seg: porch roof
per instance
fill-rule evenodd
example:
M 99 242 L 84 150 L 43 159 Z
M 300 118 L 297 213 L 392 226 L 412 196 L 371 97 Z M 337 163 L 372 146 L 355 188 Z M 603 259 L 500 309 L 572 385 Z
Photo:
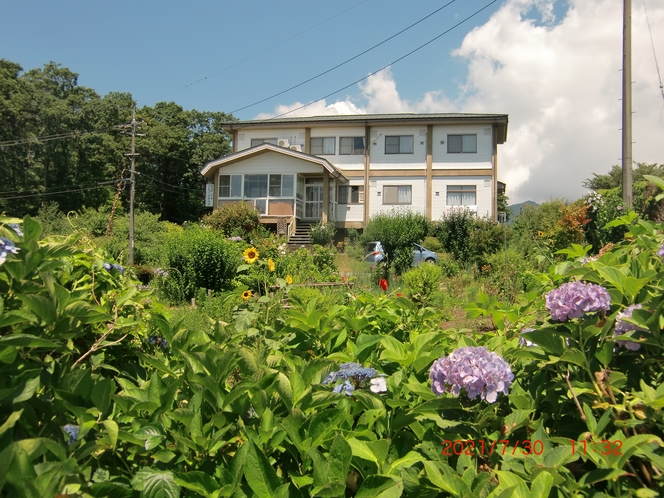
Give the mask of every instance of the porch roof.
M 257 146 L 237 152 L 221 158 L 206 163 L 200 173 L 207 178 L 213 179 L 216 171 L 223 166 L 241 161 L 250 157 L 270 152 L 281 154 L 316 164 L 328 171 L 333 178 L 340 179 L 347 182 L 349 180 L 346 175 L 327 160 L 321 157 L 297 151 L 269 143 L 264 143 Z

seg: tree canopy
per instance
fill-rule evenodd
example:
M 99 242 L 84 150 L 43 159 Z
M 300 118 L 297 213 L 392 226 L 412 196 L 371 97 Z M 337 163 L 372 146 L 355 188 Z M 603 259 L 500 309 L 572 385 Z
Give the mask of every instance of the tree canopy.
M 131 121 L 131 111 L 135 103 L 130 93 L 112 92 L 101 97 L 92 89 L 78 85 L 78 74 L 51 61 L 42 68 L 26 71 L 17 63 L 0 58 L 0 211 L 12 215 L 36 214 L 39 208 L 48 202 L 56 202 L 62 211 L 79 210 L 84 206 L 96 208 L 112 202 L 118 180 L 129 177 L 130 136 L 125 125 Z M 230 153 L 230 138 L 220 124 L 234 119 L 225 113 L 187 110 L 172 102 L 162 102 L 137 109 L 136 116 L 142 136 L 136 140 L 136 207 L 158 214 L 163 220 L 177 222 L 199 218 L 204 211 L 204 178 L 198 173 L 205 162 Z M 125 188 L 121 199 L 126 208 L 129 188 Z

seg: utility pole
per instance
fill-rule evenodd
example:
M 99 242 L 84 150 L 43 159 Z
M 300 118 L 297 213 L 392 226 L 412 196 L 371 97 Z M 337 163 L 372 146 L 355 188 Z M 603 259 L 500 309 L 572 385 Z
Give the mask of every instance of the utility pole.
M 622 198 L 625 209 L 631 209 L 633 202 L 632 154 L 632 97 L 631 52 L 631 0 L 623 0 L 623 66 L 622 70 L 623 74 L 622 97 Z

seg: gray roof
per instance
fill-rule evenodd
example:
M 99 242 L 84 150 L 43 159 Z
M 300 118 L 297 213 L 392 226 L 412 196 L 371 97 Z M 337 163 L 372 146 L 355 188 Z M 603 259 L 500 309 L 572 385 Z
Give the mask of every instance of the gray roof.
M 479 122 L 496 124 L 498 128 L 498 143 L 503 143 L 506 139 L 508 120 L 508 114 L 440 113 L 394 113 L 392 114 L 368 114 L 334 115 L 295 117 L 281 117 L 256 120 L 236 121 L 223 123 L 224 128 L 230 131 L 247 128 L 282 127 L 296 125 L 304 125 L 312 127 L 330 125 L 328 124 L 344 125 L 411 124 L 455 124 Z

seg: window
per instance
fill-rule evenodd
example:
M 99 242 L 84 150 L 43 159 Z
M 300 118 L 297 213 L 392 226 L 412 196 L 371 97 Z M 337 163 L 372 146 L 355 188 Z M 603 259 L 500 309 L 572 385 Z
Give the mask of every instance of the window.
M 447 206 L 466 206 L 477 205 L 476 196 L 476 185 L 455 185 L 453 186 L 447 186 Z
M 264 174 L 244 175 L 244 198 L 256 198 L 267 197 L 268 187 L 268 175 Z
M 338 198 L 337 202 L 340 204 L 364 204 L 364 185 L 360 186 L 339 186 L 337 194 L 338 194 Z
M 340 137 L 340 144 L 339 155 L 363 155 L 365 152 L 364 137 Z
M 336 137 L 331 137 L 325 138 L 319 137 L 321 138 L 310 138 L 310 154 L 315 155 L 335 155 Z
M 447 153 L 477 153 L 477 134 L 465 134 L 463 135 L 447 135 Z
M 219 198 L 238 198 L 242 197 L 242 175 L 220 175 L 219 180 Z
M 260 145 L 264 143 L 268 143 L 276 145 L 278 144 L 278 139 L 276 138 L 258 138 L 256 139 L 251 139 L 251 147 L 254 147 Z
M 383 186 L 383 205 L 396 204 L 412 204 L 412 188 L 409 184 L 404 186 Z
M 287 175 L 275 174 L 271 174 L 269 177 L 269 197 L 293 197 L 293 190 L 294 176 L 291 174 Z
M 413 148 L 414 140 L 414 136 L 410 135 L 411 136 L 385 136 L 385 154 L 412 154 L 414 150 Z

